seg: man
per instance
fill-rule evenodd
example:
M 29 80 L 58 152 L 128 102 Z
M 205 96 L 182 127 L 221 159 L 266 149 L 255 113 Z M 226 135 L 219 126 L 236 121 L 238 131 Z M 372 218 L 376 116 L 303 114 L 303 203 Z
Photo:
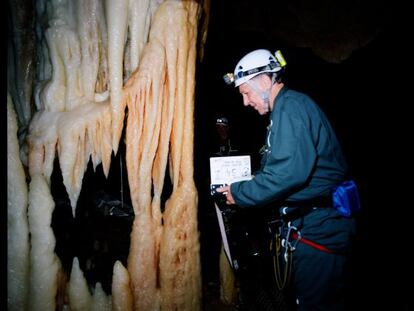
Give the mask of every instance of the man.
M 238 154 L 238 150 L 233 148 L 235 147 L 232 144 L 230 132 L 230 125 L 228 119 L 225 117 L 218 117 L 216 120 L 215 124 L 215 128 L 218 140 L 218 149 L 214 154 L 214 156 L 230 156 Z
M 237 182 L 219 189 L 226 197 L 227 204 L 235 204 L 245 208 L 272 204 L 279 207 L 282 226 L 277 229 L 282 238 L 282 256 L 275 256 L 276 269 L 275 273 L 277 284 L 282 289 L 287 283 L 293 287 L 293 300 L 299 310 L 342 310 L 346 307 L 344 302 L 346 271 L 349 256 L 350 244 L 355 228 L 354 218 L 342 216 L 333 206 L 331 198 L 331 191 L 346 179 L 347 166 L 338 141 L 330 124 L 325 115 L 312 99 L 306 95 L 287 88 L 282 81 L 282 76 L 286 62 L 279 51 L 274 55 L 267 50 L 262 49 L 251 52 L 244 56 L 235 67 L 234 74 L 225 76 L 226 82 L 235 84 L 242 96 L 244 105 L 253 107 L 261 115 L 271 114 L 260 170 L 256 172 L 254 178 L 248 181 Z M 289 270 L 292 276 L 289 280 Z

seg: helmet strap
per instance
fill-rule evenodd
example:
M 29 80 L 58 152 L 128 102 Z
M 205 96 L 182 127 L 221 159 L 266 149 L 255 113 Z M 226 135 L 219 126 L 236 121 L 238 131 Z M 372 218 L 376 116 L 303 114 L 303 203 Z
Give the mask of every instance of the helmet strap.
M 260 96 L 263 100 L 266 106 L 266 112 L 269 111 L 269 91 L 263 91 L 259 88 L 254 80 L 251 79 L 245 82 L 258 94 L 260 94 Z
M 266 107 L 266 111 L 267 113 L 270 109 L 269 93 L 271 92 L 268 91 L 263 91 L 261 95 L 264 102 L 266 106 L 265 109 Z
M 267 113 L 270 109 L 270 103 L 269 98 L 270 92 L 272 85 L 267 91 L 263 91 L 259 88 L 254 80 L 249 80 L 245 82 L 257 93 L 260 94 L 261 97 L 264 102 L 266 111 Z
M 266 110 L 269 111 L 270 109 L 270 98 L 271 90 L 276 81 L 277 77 L 277 75 L 276 73 L 272 73 L 271 78 L 271 85 L 267 91 L 262 91 L 262 98 L 264 102 L 265 102 L 267 107 Z

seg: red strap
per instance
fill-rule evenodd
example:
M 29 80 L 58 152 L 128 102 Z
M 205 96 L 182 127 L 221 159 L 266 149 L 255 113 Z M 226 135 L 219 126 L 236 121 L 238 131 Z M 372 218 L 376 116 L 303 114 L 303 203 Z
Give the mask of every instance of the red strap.
M 314 248 L 327 253 L 334 254 L 335 252 L 329 249 L 324 246 L 307 239 L 303 237 L 300 237 L 299 242 L 301 242 L 310 246 Z M 294 239 L 298 239 L 299 237 L 299 236 L 296 232 L 292 232 L 292 238 Z

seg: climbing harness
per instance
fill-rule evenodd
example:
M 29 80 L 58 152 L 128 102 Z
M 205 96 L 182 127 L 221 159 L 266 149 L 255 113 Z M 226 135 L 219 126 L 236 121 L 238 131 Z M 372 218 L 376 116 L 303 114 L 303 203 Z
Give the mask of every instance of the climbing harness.
M 279 290 L 285 289 L 289 281 L 292 269 L 292 262 L 293 252 L 296 250 L 298 243 L 303 243 L 320 251 L 331 254 L 335 254 L 334 251 L 318 243 L 303 237 L 299 229 L 302 225 L 303 217 L 316 209 L 316 207 L 308 208 L 295 208 L 296 214 L 297 217 L 288 221 L 285 219 L 288 215 L 287 211 L 288 207 L 282 207 L 281 219 L 276 220 L 268 223 L 269 230 L 272 236 L 270 244 L 270 249 L 273 256 L 273 266 L 276 284 Z M 297 226 L 292 226 L 292 221 L 299 218 L 300 222 Z

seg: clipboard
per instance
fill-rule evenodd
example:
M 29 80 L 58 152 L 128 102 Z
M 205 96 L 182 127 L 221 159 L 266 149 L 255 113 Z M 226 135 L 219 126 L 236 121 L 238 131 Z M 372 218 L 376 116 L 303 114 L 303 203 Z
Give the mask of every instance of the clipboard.
M 210 163 L 211 193 L 214 197 L 218 195 L 215 189 L 225 185 L 229 185 L 234 182 L 246 180 L 250 180 L 252 178 L 251 173 L 251 161 L 250 156 L 246 155 L 242 156 L 210 157 Z M 236 270 L 239 268 L 237 259 L 233 258 L 230 248 L 230 243 L 228 234 L 229 232 L 229 226 L 226 222 L 226 213 L 232 208 L 227 206 L 224 210 L 218 206 L 217 202 L 215 202 L 215 208 L 223 244 L 223 247 L 227 258 L 232 268 Z

